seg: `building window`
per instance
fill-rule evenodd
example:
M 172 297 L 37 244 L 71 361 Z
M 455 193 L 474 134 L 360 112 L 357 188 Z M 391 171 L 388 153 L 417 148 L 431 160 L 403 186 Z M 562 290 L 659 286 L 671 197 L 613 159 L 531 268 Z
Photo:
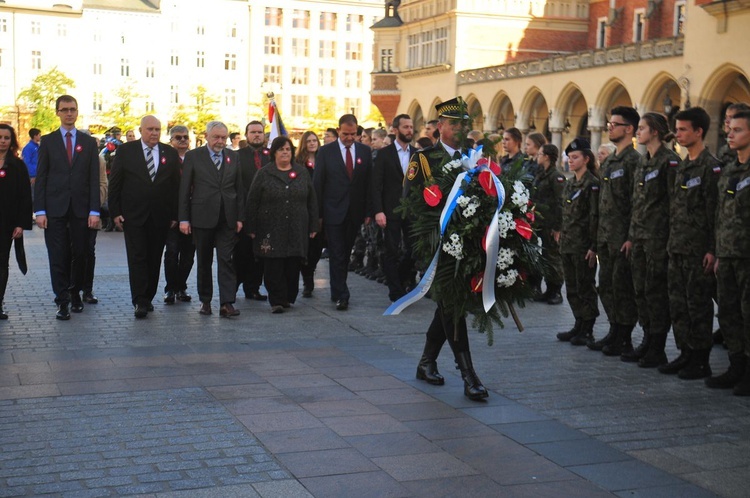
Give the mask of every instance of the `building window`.
M 93 64 L 93 74 L 96 75 L 101 75 L 102 73 L 102 65 L 101 61 L 97 60 L 95 60 Z
M 309 57 L 309 40 L 301 38 L 293 38 L 291 42 L 292 42 L 292 55 L 296 57 Z
M 4 50 L 0 49 L 0 67 L 2 67 L 2 59 L 3 51 Z
M 336 87 L 336 72 L 334 69 L 326 68 L 320 68 L 318 71 L 318 86 L 327 87 Z
M 225 53 L 225 70 L 232 70 L 232 71 L 236 70 L 236 54 L 231 54 L 227 53 L 226 55 Z
M 645 13 L 645 9 L 634 9 L 633 42 L 636 43 L 643 41 L 645 38 L 645 26 L 646 22 Z
M 291 110 L 292 116 L 304 116 L 308 109 L 308 96 L 304 95 L 291 95 Z
M 102 41 L 102 32 L 98 29 L 94 31 L 93 36 L 93 41 L 96 43 L 98 43 Z
M 281 50 L 281 38 L 279 37 L 266 36 L 265 39 L 264 49 L 264 53 L 268 55 L 281 55 L 282 51 Z
M 172 50 L 170 57 L 170 65 L 173 66 L 178 66 L 179 64 L 179 56 L 176 50 Z
M 305 10 L 293 10 L 292 28 L 309 29 L 310 12 Z
M 347 60 L 362 60 L 362 43 L 347 42 L 346 45 L 346 56 L 345 54 Z
M 361 88 L 361 72 L 352 70 L 345 70 L 344 75 L 344 80 L 345 87 L 350 88 Z
M 179 90 L 178 85 L 171 85 L 170 88 L 170 104 L 178 104 L 179 102 Z
M 7 19 L 3 18 L 0 18 L 0 32 L 4 33 L 7 32 Z
M 38 21 L 32 21 L 31 24 L 31 34 L 33 35 L 37 35 L 41 34 L 41 23 Z
M 271 65 L 264 65 L 264 83 L 272 83 L 281 84 L 281 66 Z
M 155 108 L 155 103 L 152 101 L 147 101 L 145 105 L 145 111 L 146 113 L 150 113 L 154 112 Z
M 146 78 L 154 78 L 155 72 L 155 65 L 153 61 L 147 61 L 146 64 Z
M 407 67 L 411 69 L 411 68 L 415 68 L 420 66 L 420 49 L 419 51 L 420 38 L 419 34 L 415 34 L 407 36 Z
M 225 94 L 224 105 L 227 107 L 234 107 L 236 104 L 236 90 L 234 89 L 225 89 Z
M 291 83 L 297 85 L 307 85 L 308 83 L 309 69 L 305 67 L 291 67 Z
M 392 72 L 393 54 L 393 49 L 381 49 L 380 60 L 380 72 Z
M 265 26 L 282 26 L 283 20 L 283 16 L 282 9 L 278 8 L 270 7 L 265 7 Z
M 319 58 L 335 58 L 336 46 L 336 42 L 331 40 L 319 40 Z
M 354 98 L 344 98 L 344 109 L 346 113 L 350 112 L 354 114 L 357 114 L 360 107 L 360 99 Z
M 421 66 L 429 66 L 433 64 L 433 32 L 431 31 L 421 32 Z
M 597 32 L 596 48 L 605 48 L 606 44 L 606 38 L 607 18 L 603 17 L 602 18 L 598 18 L 597 23 Z
M 336 22 L 337 18 L 336 13 L 321 12 L 320 17 L 320 22 L 319 29 L 326 31 L 336 31 Z
M 124 45 L 126 44 L 126 37 L 124 33 L 121 33 L 120 36 L 121 44 Z
M 204 68 L 205 66 L 205 51 L 197 51 L 196 56 L 196 67 L 200 68 Z
M 67 37 L 67 24 L 63 23 L 58 23 L 57 28 L 57 32 L 59 37 Z
M 361 31 L 364 22 L 363 15 L 348 14 L 346 18 L 346 23 L 345 30 L 348 32 L 357 31 Z
M 227 33 L 229 38 L 236 38 L 237 36 L 237 27 L 236 23 L 234 24 L 232 24 L 228 29 L 228 33 Z
M 92 102 L 93 100 L 92 110 L 96 112 L 97 111 L 102 111 L 103 103 L 103 97 L 101 92 L 94 92 Z
M 673 30 L 674 36 L 684 35 L 684 30 L 686 19 L 686 4 L 685 0 L 682 0 L 675 3 L 674 10 L 674 26 Z
M 198 36 L 202 36 L 205 35 L 205 26 L 203 25 L 197 25 L 196 29 L 196 33 Z
M 130 73 L 129 68 L 129 60 L 126 58 L 122 58 L 121 61 L 121 76 L 125 77 L 129 77 Z
M 41 51 L 33 51 L 31 52 L 32 56 L 32 69 L 41 70 L 42 65 L 41 56 Z
M 446 27 L 435 29 L 435 63 L 438 64 L 446 63 L 448 60 L 448 28 Z

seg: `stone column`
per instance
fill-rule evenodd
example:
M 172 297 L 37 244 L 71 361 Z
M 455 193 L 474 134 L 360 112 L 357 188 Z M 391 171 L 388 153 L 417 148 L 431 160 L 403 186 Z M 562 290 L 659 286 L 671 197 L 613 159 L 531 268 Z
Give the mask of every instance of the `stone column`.
M 562 138 L 562 132 L 565 131 L 561 128 L 550 128 L 549 130 L 551 134 L 551 143 L 557 147 L 560 152 L 557 163 L 558 167 L 562 165 L 562 153 L 563 149 Z
M 587 127 L 591 134 L 591 147 L 592 151 L 596 154 L 598 150 L 601 145 L 601 135 L 604 128 L 596 126 Z

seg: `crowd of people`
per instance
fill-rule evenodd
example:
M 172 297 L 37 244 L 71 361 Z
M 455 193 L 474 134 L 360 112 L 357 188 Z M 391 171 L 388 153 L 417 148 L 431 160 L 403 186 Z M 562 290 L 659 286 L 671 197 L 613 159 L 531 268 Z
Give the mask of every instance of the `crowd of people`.
M 417 137 L 410 115 L 396 115 L 389 129 L 363 129 L 353 114 L 342 115 L 336 128 L 326 129 L 322 143 L 314 131 L 304 132 L 297 147 L 283 135 L 268 143 L 261 120 L 249 122 L 243 139 L 220 121 L 208 122 L 204 145 L 191 150 L 189 129 L 179 124 L 168 130 L 169 143 L 161 143 L 162 125 L 154 115 L 141 118 L 140 137 L 120 141 L 121 130 L 115 128 L 103 145 L 75 126 L 79 110 L 74 97 L 65 94 L 55 102 L 60 128 L 44 136 L 35 128 L 19 159 L 19 144 L 12 126 L 0 125 L 0 319 L 8 318 L 2 307 L 12 243 L 22 255 L 22 234 L 35 222 L 45 233 L 57 319 L 66 320 L 97 300 L 92 289 L 96 238 L 104 211 L 113 227 L 124 232 L 134 317 L 144 319 L 151 313 L 164 260 L 164 304 L 192 301 L 186 282 L 196 261 L 199 314 L 212 315 L 214 253 L 218 261 L 219 315 L 228 318 L 241 314 L 234 306 L 240 288 L 246 299 L 268 301 L 272 313 L 283 313 L 295 304 L 302 275 L 302 298 L 313 297 L 316 266 L 323 251 L 329 261 L 330 298 L 337 311 L 349 310 L 348 272 L 354 271 L 387 284 L 389 301 L 396 302 L 415 286 L 417 270 L 410 254 L 409 223 L 398 209 L 403 195 L 428 178 L 407 178 L 410 167 L 433 170 L 478 145 L 505 170 L 520 169 L 532 195 L 545 266 L 543 274 L 527 276 L 536 301 L 559 306 L 563 281 L 576 323 L 558 339 L 685 379 L 705 378 L 708 387 L 733 388 L 736 395 L 750 395 L 750 246 L 750 107 L 740 103 L 728 107 L 725 124 L 728 140 L 715 158 L 703 144 L 711 120 L 702 108 L 689 108 L 676 113 L 674 134 L 665 116 L 624 107 L 612 108 L 608 129 L 610 143 L 593 152 L 585 139 L 577 138 L 564 149 L 569 179 L 557 166 L 561 152 L 540 133 L 525 135 L 515 127 L 491 136 L 467 128 L 468 116 L 453 100 L 435 106 L 440 118 L 429 122 Z M 466 397 L 482 400 L 488 394 L 472 367 L 464 318 L 446 316 L 439 302 L 417 370 L 417 378 L 437 385 L 445 382 L 437 369 L 437 356 L 447 340 L 463 377 Z M 709 364 L 715 299 L 722 336 L 729 350 L 730 371 L 714 377 Z M 609 325 L 609 332 L 599 340 L 592 335 L 601 300 Z M 681 355 L 669 362 L 664 347 L 671 328 Z M 633 348 L 632 333 L 638 323 L 644 329 L 643 343 Z M 687 154 L 683 160 L 670 147 L 674 140 Z

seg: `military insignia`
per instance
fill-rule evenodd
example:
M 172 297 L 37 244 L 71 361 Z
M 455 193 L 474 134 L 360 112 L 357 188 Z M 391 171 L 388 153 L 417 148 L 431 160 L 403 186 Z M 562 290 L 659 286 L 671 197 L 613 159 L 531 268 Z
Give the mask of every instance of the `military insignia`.
M 685 184 L 685 188 L 690 189 L 701 185 L 701 177 L 694 177 L 696 178 L 689 179 Z
M 566 179 L 562 176 L 558 176 L 556 179 L 557 182 L 559 183 L 563 183 L 565 180 Z
M 410 162 L 407 171 L 407 177 L 409 181 L 414 180 L 414 179 L 417 175 L 418 165 L 414 162 Z
M 671 167 L 675 167 L 679 166 L 679 161 L 677 160 L 670 160 L 669 162 L 669 166 Z
M 425 179 L 431 179 L 432 177 L 431 170 L 428 159 L 422 155 L 420 155 L 420 162 L 423 173 L 425 177 Z
M 713 173 L 717 174 L 721 173 L 722 169 L 720 165 L 716 164 L 712 169 Z
M 615 171 L 610 174 L 610 179 L 614 180 L 615 179 L 622 177 L 624 174 L 624 169 L 620 169 Z
M 645 175 L 644 180 L 646 182 L 647 182 L 656 178 L 659 174 L 659 170 L 655 170 Z
M 597 185 L 592 185 L 591 190 L 594 191 L 599 191 L 599 186 Z

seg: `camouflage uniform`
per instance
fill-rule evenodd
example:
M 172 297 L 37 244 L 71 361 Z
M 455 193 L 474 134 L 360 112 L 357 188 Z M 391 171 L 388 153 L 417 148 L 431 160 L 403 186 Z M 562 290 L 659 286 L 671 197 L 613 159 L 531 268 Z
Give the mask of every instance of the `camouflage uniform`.
M 737 353 L 750 355 L 750 161 L 742 164 L 737 159 L 725 166 L 718 182 L 718 204 L 716 220 L 716 254 L 720 261 L 717 274 L 719 303 L 719 323 L 730 354 Z
M 737 159 L 737 153 L 729 148 L 728 144 L 725 143 L 721 146 L 720 146 L 717 152 L 717 157 L 721 163 L 722 167 L 729 165 Z
M 588 171 L 578 180 L 574 177 L 566 182 L 563 193 L 563 207 L 560 243 L 567 294 L 567 298 L 574 316 L 578 320 L 594 320 L 599 314 L 595 282 L 596 274 L 596 266 L 590 268 L 585 256 L 588 250 L 595 251 L 599 218 L 599 195 L 600 183 L 594 174 Z
M 547 170 L 540 168 L 533 182 L 531 199 L 536 207 L 536 215 L 535 226 L 542 241 L 543 257 L 549 266 L 546 270 L 545 275 L 548 291 L 560 292 L 563 281 L 563 270 L 559 244 L 552 236 L 553 231 L 560 232 L 562 224 L 562 206 L 563 192 L 565 185 L 565 178 L 553 164 Z
M 633 147 L 628 147 L 621 152 L 612 154 L 604 161 L 601 170 L 600 219 L 597 244 L 600 268 L 599 275 L 599 292 L 601 300 L 610 323 L 631 326 L 638 321 L 630 264 L 621 250 L 622 246 L 627 239 L 630 225 L 634 175 L 642 157 Z
M 721 171 L 720 162 L 705 148 L 694 161 L 686 157 L 677 169 L 670 194 L 670 232 L 668 244 L 669 261 L 668 272 L 669 305 L 675 341 L 680 349 L 687 347 L 694 351 L 712 347 L 713 304 L 712 300 L 715 282 L 711 274 L 705 274 L 703 267 L 703 258 L 708 253 L 715 254 L 714 228 L 717 198 L 717 180 Z
M 667 334 L 671 326 L 669 309 L 665 304 L 669 302 L 667 281 L 668 265 L 667 244 L 669 236 L 669 189 L 674 183 L 675 174 L 681 160 L 677 154 L 662 145 L 653 157 L 648 154 L 642 158 L 635 174 L 629 239 L 633 244 L 630 260 L 637 308 L 641 324 L 644 330 L 654 334 Z

